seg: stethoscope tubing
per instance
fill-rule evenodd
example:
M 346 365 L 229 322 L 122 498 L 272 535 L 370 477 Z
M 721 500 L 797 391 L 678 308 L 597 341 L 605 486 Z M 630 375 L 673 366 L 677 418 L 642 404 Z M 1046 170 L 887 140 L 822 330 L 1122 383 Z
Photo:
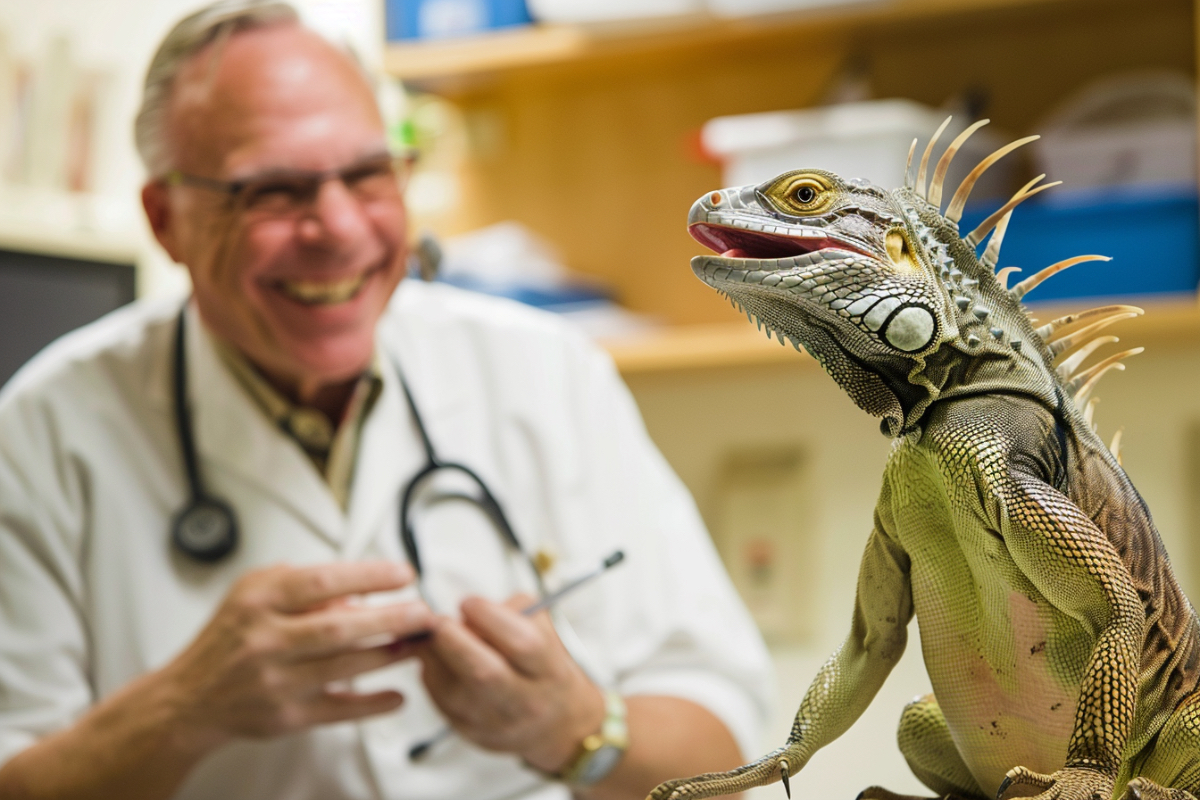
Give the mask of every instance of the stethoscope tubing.
M 500 504 L 481 477 L 472 469 L 463 464 L 440 459 L 434 448 L 423 419 L 397 359 L 393 355 L 392 363 L 426 456 L 425 463 L 409 481 L 401 495 L 399 522 L 400 539 L 406 555 L 419 579 L 424 573 L 411 515 L 411 507 L 418 490 L 439 471 L 454 471 L 464 474 L 475 484 L 480 494 L 480 498 L 470 498 L 493 522 L 505 543 L 527 563 L 535 579 L 539 595 L 544 596 L 547 592 L 541 573 L 519 540 Z
M 178 439 L 188 487 L 188 499 L 186 505 L 172 518 L 171 539 L 176 549 L 195 561 L 212 564 L 224 559 L 237 548 L 239 537 L 237 515 L 229 504 L 206 491 L 199 472 L 191 416 L 187 407 L 188 391 L 186 361 L 186 302 L 178 314 L 173 353 L 173 401 Z

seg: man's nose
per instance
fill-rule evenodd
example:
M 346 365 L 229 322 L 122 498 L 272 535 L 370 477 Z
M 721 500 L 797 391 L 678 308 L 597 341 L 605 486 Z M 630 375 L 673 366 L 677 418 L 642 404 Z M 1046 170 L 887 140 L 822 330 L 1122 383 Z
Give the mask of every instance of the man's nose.
M 368 231 L 370 227 L 363 204 L 341 180 L 333 179 L 323 182 L 318 188 L 310 211 L 299 222 L 299 236 L 310 244 L 334 243 L 353 239 Z

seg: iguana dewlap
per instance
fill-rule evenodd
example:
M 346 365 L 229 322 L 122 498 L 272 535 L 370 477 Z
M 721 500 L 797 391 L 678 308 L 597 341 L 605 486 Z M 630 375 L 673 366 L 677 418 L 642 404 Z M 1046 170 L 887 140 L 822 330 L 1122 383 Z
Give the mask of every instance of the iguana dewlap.
M 1087 360 L 1116 338 L 1099 332 L 1113 322 L 1142 312 L 1129 306 L 1108 306 L 1034 326 L 1019 303 L 1023 295 L 1053 273 L 1096 256 L 1062 261 L 1008 290 L 1009 268 L 993 273 L 1012 210 L 1051 184 L 1030 183 L 975 230 L 961 235 L 957 225 L 974 181 L 997 159 L 1035 136 L 1002 149 L 975 168 L 942 212 L 942 182 L 954 154 L 979 123 L 954 140 L 926 181 L 935 134 L 908 185 L 892 192 L 817 170 L 789 172 L 761 185 L 715 191 L 694 203 L 688 224 L 694 237 L 721 255 L 694 258 L 693 271 L 773 334 L 809 351 L 862 409 L 881 418 L 883 432 L 895 439 L 860 570 L 850 636 L 819 672 L 805 696 L 785 746 L 745 767 L 661 784 L 652 798 L 694 798 L 733 793 L 797 774 L 814 752 L 847 730 L 869 703 L 905 649 L 908 622 L 916 615 L 933 694 L 904 708 L 898 736 L 901 750 L 916 776 L 939 796 L 988 799 L 999 794 L 1096 800 L 1194 800 L 1200 785 L 1200 632 L 1194 611 L 1178 586 L 1146 506 L 1091 424 L 1094 382 L 1137 350 Z M 889 800 L 896 796 L 876 786 L 865 797 Z M 981 257 L 976 248 L 992 234 Z

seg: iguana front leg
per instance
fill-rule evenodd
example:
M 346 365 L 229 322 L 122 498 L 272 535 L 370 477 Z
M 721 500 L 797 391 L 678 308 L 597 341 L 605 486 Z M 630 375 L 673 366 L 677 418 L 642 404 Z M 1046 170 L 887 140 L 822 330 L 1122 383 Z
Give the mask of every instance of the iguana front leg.
M 712 773 L 663 783 L 652 792 L 650 800 L 691 800 L 736 793 L 782 779 L 790 797 L 789 777 L 794 776 L 816 751 L 845 732 L 864 711 L 904 651 L 912 607 L 908 556 L 876 523 L 860 565 L 852 629 L 846 641 L 824 665 L 804 696 L 785 746 L 748 765 L 725 773 Z
M 1070 499 L 1042 481 L 1014 474 L 1013 481 L 1000 492 L 1006 518 L 1001 524 L 1004 541 L 1016 565 L 1051 604 L 1095 632 L 1095 640 L 1080 687 L 1080 696 L 1065 766 L 1051 775 L 1041 775 L 1019 766 L 1010 771 L 998 789 L 998 798 L 1016 784 L 1039 789 L 1038 800 L 1110 800 L 1134 717 L 1144 611 L 1128 571 L 1107 537 Z

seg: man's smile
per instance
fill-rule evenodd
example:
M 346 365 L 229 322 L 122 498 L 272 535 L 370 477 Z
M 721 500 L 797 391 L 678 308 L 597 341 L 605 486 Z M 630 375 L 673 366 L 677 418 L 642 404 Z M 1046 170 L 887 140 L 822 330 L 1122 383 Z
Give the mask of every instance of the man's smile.
M 356 297 L 366 282 L 377 270 L 372 269 L 353 276 L 334 279 L 295 279 L 275 281 L 272 285 L 289 298 L 306 305 L 331 305 L 346 302 Z

